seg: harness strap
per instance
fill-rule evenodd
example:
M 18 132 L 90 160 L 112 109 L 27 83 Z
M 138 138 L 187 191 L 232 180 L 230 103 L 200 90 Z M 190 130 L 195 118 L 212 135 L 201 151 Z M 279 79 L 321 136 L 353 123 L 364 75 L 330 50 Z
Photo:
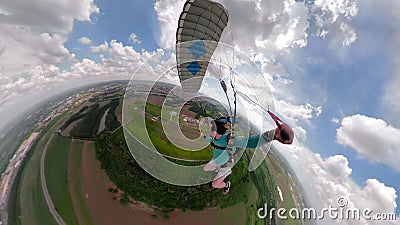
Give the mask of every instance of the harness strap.
M 217 145 L 213 142 L 211 142 L 211 146 L 217 149 L 222 150 L 226 150 L 226 147 L 224 147 Z
M 224 147 L 216 144 L 214 142 L 215 139 L 213 138 L 210 143 L 212 147 L 213 147 L 220 150 L 231 150 L 228 148 L 230 143 L 229 143 L 231 139 L 231 133 L 229 133 L 227 137 L 227 146 Z

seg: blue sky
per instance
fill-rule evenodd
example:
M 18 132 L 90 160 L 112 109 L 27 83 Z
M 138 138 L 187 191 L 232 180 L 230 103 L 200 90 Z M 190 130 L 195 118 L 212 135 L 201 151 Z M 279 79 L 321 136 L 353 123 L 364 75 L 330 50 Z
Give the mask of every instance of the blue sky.
M 340 119 L 348 115 L 361 114 L 377 118 L 385 118 L 386 114 L 382 101 L 387 83 L 392 81 L 390 74 L 393 74 L 391 54 L 380 44 L 386 40 L 386 32 L 374 32 L 374 30 L 382 30 L 382 21 L 378 22 L 381 15 L 368 15 L 367 18 L 354 18 L 353 25 L 359 29 L 358 40 L 346 49 L 328 47 L 331 43 L 330 38 L 325 39 L 310 37 L 307 47 L 294 50 L 290 60 L 286 60 L 284 56 L 282 61 L 288 73 L 295 74 L 299 72 L 298 65 L 302 65 L 298 83 L 300 87 L 295 86 L 296 91 L 301 92 L 306 90 L 306 94 L 299 94 L 306 97 L 305 101 L 317 102 L 321 101 L 321 94 L 324 95 L 323 112 L 319 117 L 313 119 L 313 128 L 309 127 L 306 145 L 314 151 L 326 157 L 336 154 L 342 154 L 346 156 L 352 169 L 352 176 L 359 185 L 364 185 L 365 179 L 376 178 L 388 185 L 400 190 L 399 171 L 383 164 L 374 162 L 360 155 L 349 147 L 338 144 L 336 138 L 336 131 L 341 125 L 331 121 L 334 117 Z M 317 59 L 318 63 L 308 63 L 308 57 Z M 339 59 L 337 51 L 344 51 Z M 396 205 L 400 205 L 399 197 Z M 396 213 L 400 212 L 398 207 Z M 292 66 L 293 61 L 297 62 Z
M 400 167 L 395 164 L 400 161 L 400 118 L 400 98 L 397 88 L 400 81 L 399 44 L 400 36 L 399 21 L 400 4 L 395 0 L 383 0 L 378 3 L 372 0 L 314 1 L 305 4 L 300 1 L 258 1 L 218 0 L 228 9 L 230 16 L 228 28 L 234 37 L 234 44 L 249 55 L 257 56 L 256 62 L 274 92 L 278 113 L 300 133 L 293 148 L 277 146 L 299 170 L 299 176 L 316 176 L 314 169 L 318 167 L 327 177 L 312 178 L 316 188 L 309 193 L 318 192 L 326 201 L 331 202 L 339 195 L 353 196 L 361 202 L 371 201 L 369 206 L 392 210 L 394 198 L 391 186 L 400 194 Z M 15 111 L 22 110 L 34 101 L 24 100 L 23 95 L 40 97 L 47 96 L 57 85 L 89 78 L 96 81 L 115 79 L 129 79 L 140 63 L 175 42 L 175 33 L 178 17 L 184 2 L 179 0 L 156 0 L 108 1 L 102 0 L 74 1 L 60 0 L 54 2 L 52 7 L 43 7 L 33 1 L 30 7 L 24 7 L 13 2 L 0 3 L 0 14 L 11 18 L 0 25 L 0 110 L 0 118 L 12 117 Z M 42 18 L 36 20 L 22 19 L 27 10 L 34 12 L 48 10 Z M 135 43 L 128 39 L 133 32 L 140 41 Z M 400 213 L 400 197 L 396 198 L 396 212 Z M 84 36 L 91 42 L 83 44 L 78 40 Z M 374 149 L 374 143 L 382 144 L 382 149 Z M 392 131 L 396 140 L 380 134 L 391 134 Z M 18 23 L 13 20 L 13 16 L 22 18 Z M 385 202 L 378 202 L 380 198 L 390 199 Z M 309 159 L 301 159 L 303 155 L 310 155 Z M 56 19 L 47 21 L 50 14 Z M 0 128 L 6 122 L 0 120 Z M 306 130 L 306 135 L 302 137 L 302 130 Z M 73 88 L 69 83 L 64 88 Z M 344 159 L 336 155 L 345 155 Z M 380 125 L 381 130 L 374 129 Z M 371 181 L 373 177 L 379 182 Z M 332 183 L 334 187 L 324 184 Z M 68 4 L 74 5 L 72 10 Z M 352 184 L 353 179 L 358 185 Z
M 93 14 L 91 22 L 80 22 L 76 23 L 72 32 L 65 46 L 77 55 L 77 58 L 81 59 L 85 57 L 90 58 L 94 60 L 98 60 L 98 55 L 92 53 L 87 45 L 83 45 L 77 41 L 82 37 L 88 37 L 95 44 L 99 44 L 113 40 L 117 40 L 125 45 L 132 45 L 138 51 L 145 49 L 148 51 L 155 51 L 158 46 L 156 41 L 159 34 L 159 29 L 155 11 L 154 10 L 154 1 L 114 1 L 112 2 L 103 0 L 95 1 L 95 3 L 101 10 L 100 14 L 94 15 Z M 134 44 L 128 40 L 131 33 L 135 33 L 142 42 L 134 45 Z

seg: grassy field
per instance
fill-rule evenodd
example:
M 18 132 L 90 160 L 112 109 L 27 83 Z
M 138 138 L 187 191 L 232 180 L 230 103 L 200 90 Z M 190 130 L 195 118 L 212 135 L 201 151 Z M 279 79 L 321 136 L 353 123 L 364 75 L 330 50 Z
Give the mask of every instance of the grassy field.
M 283 200 L 282 202 L 278 196 L 277 205 L 280 208 L 284 208 L 288 210 L 292 208 L 296 208 L 296 205 L 293 197 L 293 193 L 291 189 L 289 188 L 292 186 L 290 178 L 282 167 L 272 154 L 270 154 L 267 159 L 266 161 L 268 165 L 268 167 L 273 175 L 276 183 L 279 187 L 281 190 L 283 196 Z M 293 219 L 288 216 L 288 219 L 284 220 L 279 220 L 279 224 L 286 225 L 297 225 L 302 224 L 300 220 Z
M 67 174 L 68 158 L 71 142 L 71 138 L 55 135 L 47 150 L 45 161 L 45 174 L 48 191 L 51 197 L 57 211 L 67 224 L 78 224 L 77 219 L 75 215 L 68 189 L 68 179 Z
M 259 197 L 259 193 L 256 186 L 252 183 L 251 184 L 249 187 L 248 192 L 249 199 L 248 202 L 246 206 L 246 225 L 264 225 L 264 222 L 260 219 L 257 216 L 257 211 L 259 206 L 258 202 Z
M 147 131 L 146 133 L 145 127 L 143 125 L 143 115 L 139 112 L 143 112 L 143 107 L 140 107 L 141 102 L 137 102 L 128 106 L 128 113 L 132 119 L 127 125 L 128 130 L 140 141 L 146 145 L 151 146 L 147 137 L 147 136 L 147 132 L 153 144 L 160 153 L 170 156 L 183 159 L 198 160 L 208 160 L 212 158 L 213 151 L 210 147 L 203 150 L 197 151 L 186 151 L 182 149 L 177 147 L 171 143 L 167 140 L 160 124 L 150 119 L 146 118 L 145 121 Z M 156 113 L 157 110 L 153 108 L 151 113 Z
M 84 141 L 76 140 L 72 140 L 70 147 L 68 162 L 68 177 L 69 183 L 68 183 L 70 195 L 78 222 L 79 224 L 86 225 L 95 225 L 96 223 L 91 213 L 87 202 L 85 198 L 85 193 L 83 185 L 82 162 L 82 152 L 84 147 L 94 149 L 94 145 Z
M 44 197 L 40 177 L 40 159 L 47 143 L 53 136 L 55 131 L 57 131 L 63 122 L 65 121 L 69 114 L 65 113 L 57 120 L 53 121 L 43 133 L 39 140 L 35 143 L 24 161 L 20 170 L 20 174 L 15 181 L 17 185 L 13 190 L 12 194 L 10 195 L 16 197 L 14 201 L 9 203 L 9 211 L 14 215 L 9 218 L 9 224 L 29 224 L 31 225 L 56 224 L 49 210 Z
M 49 211 L 43 194 L 42 189 L 40 178 L 40 161 L 41 155 L 47 141 L 51 136 L 53 134 L 49 133 L 45 137 L 40 140 L 36 148 L 32 150 L 33 152 L 31 159 L 27 163 L 22 172 L 20 184 L 18 191 L 18 193 L 20 212 L 19 221 L 10 221 L 10 223 L 21 224 L 40 225 L 47 224 L 51 225 L 56 223 Z

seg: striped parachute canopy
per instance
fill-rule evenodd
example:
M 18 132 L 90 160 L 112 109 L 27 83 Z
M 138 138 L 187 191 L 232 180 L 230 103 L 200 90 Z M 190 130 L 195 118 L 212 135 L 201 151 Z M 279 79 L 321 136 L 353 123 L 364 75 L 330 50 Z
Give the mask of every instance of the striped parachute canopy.
M 195 93 L 200 89 L 204 77 L 210 60 L 217 46 L 223 31 L 227 25 L 228 21 L 228 11 L 219 3 L 208 0 L 187 0 L 179 19 L 177 32 L 176 33 L 176 52 L 177 68 L 182 87 L 184 91 Z

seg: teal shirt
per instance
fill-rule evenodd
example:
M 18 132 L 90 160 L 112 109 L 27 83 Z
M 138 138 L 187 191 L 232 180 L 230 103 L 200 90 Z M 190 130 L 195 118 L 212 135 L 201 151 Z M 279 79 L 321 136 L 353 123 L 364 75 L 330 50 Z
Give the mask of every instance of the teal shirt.
M 258 134 L 260 135 L 256 135 L 248 137 L 236 137 L 235 142 L 235 144 L 232 150 L 234 154 L 235 152 L 237 147 L 242 148 L 256 148 L 265 144 L 269 143 L 262 138 L 262 134 Z M 214 159 L 217 165 L 223 165 L 228 162 L 229 158 L 229 153 L 227 150 L 223 150 L 214 148 Z M 218 140 L 214 139 L 214 140 L 211 137 L 207 136 L 205 137 L 207 141 L 211 142 L 212 139 L 213 143 L 217 145 L 222 147 L 226 147 L 228 142 L 227 137 L 228 139 L 228 134 L 224 134 Z

